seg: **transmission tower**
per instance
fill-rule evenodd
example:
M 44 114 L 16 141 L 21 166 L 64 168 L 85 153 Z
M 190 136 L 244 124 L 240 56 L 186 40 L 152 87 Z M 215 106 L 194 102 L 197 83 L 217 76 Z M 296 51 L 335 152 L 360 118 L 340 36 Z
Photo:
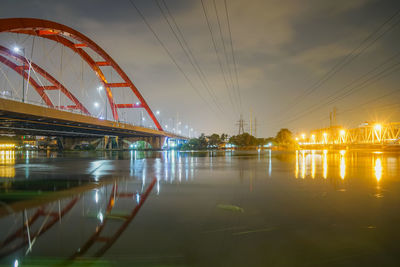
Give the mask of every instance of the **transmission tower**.
M 244 133 L 244 127 L 246 124 L 243 119 L 242 115 L 240 115 L 240 119 L 239 120 L 236 124 L 239 128 L 238 135 L 239 133 L 239 135 Z

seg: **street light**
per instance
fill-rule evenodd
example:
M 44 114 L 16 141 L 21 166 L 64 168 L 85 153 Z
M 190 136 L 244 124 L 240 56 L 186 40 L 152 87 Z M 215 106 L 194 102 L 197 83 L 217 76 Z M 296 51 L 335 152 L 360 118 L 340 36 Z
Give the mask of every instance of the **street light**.
M 25 100 L 25 80 L 24 76 L 25 68 L 25 48 L 20 48 L 16 46 L 12 48 L 15 53 L 20 53 L 21 49 L 22 50 L 24 59 L 23 61 L 23 65 L 22 72 L 23 72 L 22 77 L 22 101 L 24 104 Z M 29 81 L 29 78 L 28 79 Z

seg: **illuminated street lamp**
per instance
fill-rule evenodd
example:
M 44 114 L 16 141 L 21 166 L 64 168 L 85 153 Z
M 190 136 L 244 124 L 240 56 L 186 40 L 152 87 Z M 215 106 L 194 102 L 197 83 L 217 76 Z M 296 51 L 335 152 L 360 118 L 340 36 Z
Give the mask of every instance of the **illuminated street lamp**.
M 382 125 L 380 124 L 375 124 L 374 127 L 375 130 L 375 134 L 378 140 L 378 142 L 381 142 L 382 138 Z
M 324 141 L 325 144 L 327 144 L 327 138 L 328 134 L 327 133 L 323 133 Z
M 25 71 L 25 48 L 20 48 L 16 46 L 12 48 L 15 53 L 20 53 L 22 51 L 24 59 L 23 61 L 23 65 L 22 72 L 23 72 L 22 79 L 22 101 L 24 104 L 25 100 L 25 81 L 24 77 Z M 28 80 L 29 82 L 29 77 Z

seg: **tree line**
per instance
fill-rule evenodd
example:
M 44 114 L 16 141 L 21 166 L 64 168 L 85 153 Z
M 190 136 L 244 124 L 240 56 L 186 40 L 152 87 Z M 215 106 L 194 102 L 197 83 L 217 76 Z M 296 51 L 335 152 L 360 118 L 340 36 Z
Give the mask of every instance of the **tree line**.
M 289 146 L 294 145 L 293 135 L 291 131 L 285 128 L 277 133 L 275 137 L 263 138 L 257 138 L 253 136 L 248 133 L 244 133 L 239 135 L 234 135 L 230 137 L 226 134 L 222 134 L 220 135 L 215 133 L 208 136 L 202 134 L 197 138 L 192 138 L 186 143 L 181 146 L 181 150 L 195 150 L 214 149 L 218 148 L 227 144 L 232 145 L 236 147 L 255 147 L 268 145 Z

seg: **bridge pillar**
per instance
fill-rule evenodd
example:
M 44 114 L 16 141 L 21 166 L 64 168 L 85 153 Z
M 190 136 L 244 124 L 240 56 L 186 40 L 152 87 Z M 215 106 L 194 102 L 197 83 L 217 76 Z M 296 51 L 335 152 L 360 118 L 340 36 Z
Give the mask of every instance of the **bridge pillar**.
M 59 137 L 57 141 L 59 149 L 67 149 L 71 150 L 79 148 L 85 147 L 90 149 L 90 147 L 94 148 L 97 146 L 97 142 L 101 144 L 101 139 L 97 138 L 89 137 Z
M 149 142 L 153 149 L 157 150 L 161 150 L 164 144 L 166 137 L 162 136 L 156 136 L 152 137 L 149 137 Z
M 166 138 L 167 137 L 159 136 L 155 136 L 153 137 L 128 137 L 124 138 L 119 142 L 120 144 L 120 148 L 125 149 L 132 149 L 132 147 L 130 147 L 130 145 L 138 141 L 143 141 L 149 144 L 150 144 L 151 148 L 157 150 L 161 150 Z M 147 146 L 146 146 L 147 148 L 149 147 Z

